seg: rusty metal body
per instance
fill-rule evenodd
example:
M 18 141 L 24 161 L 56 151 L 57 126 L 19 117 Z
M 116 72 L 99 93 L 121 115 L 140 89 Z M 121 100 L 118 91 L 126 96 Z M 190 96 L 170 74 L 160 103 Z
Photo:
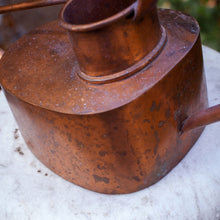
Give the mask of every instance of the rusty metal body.
M 210 119 L 200 123 L 195 123 L 193 119 L 187 122 L 187 118 L 194 113 L 207 108 L 208 104 L 198 24 L 193 18 L 183 13 L 171 10 L 158 10 L 159 20 L 157 20 L 157 13 L 155 1 L 152 1 L 151 16 L 146 13 L 136 14 L 135 19 L 138 27 L 130 28 L 132 17 L 127 9 L 120 14 L 120 19 L 113 23 L 107 20 L 107 27 L 99 23 L 92 25 L 80 24 L 80 29 L 67 24 L 61 19 L 62 26 L 68 29 L 72 44 L 64 29 L 60 27 L 58 21 L 45 25 L 32 31 L 17 42 L 4 54 L 0 66 L 0 81 L 25 141 L 32 151 L 46 166 L 65 179 L 83 187 L 98 192 L 111 194 L 128 193 L 142 189 L 155 183 L 168 173 L 188 152 L 200 135 L 204 127 L 200 127 L 186 132 L 181 132 L 209 123 Z M 120 51 L 117 41 L 117 37 L 112 37 L 117 33 L 125 35 L 118 39 L 119 44 L 129 51 Z M 219 109 L 213 113 L 216 117 L 210 121 L 219 120 Z M 132 53 L 141 46 L 146 48 L 139 53 Z M 139 31 L 148 24 L 153 24 L 147 26 L 143 31 L 144 39 Z M 135 28 L 140 28 L 134 40 Z M 100 42 L 103 36 L 108 36 L 108 32 L 110 37 Z M 155 24 L 155 30 L 150 32 Z M 128 37 L 127 44 L 123 42 Z M 128 5 L 133 2 L 126 1 Z M 115 61 L 121 57 L 120 62 Z M 61 14 L 65 12 L 67 5 Z M 135 65 L 140 61 L 141 65 Z M 151 32 L 154 37 L 149 36 Z M 144 41 L 145 36 L 148 43 Z

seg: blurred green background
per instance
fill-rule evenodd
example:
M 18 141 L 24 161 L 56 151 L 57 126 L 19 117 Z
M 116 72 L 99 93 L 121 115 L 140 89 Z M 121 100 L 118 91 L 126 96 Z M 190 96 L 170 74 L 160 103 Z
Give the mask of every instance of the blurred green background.
M 167 8 L 183 11 L 191 15 L 196 18 L 196 19 L 199 23 L 201 30 L 201 35 L 202 43 L 216 50 L 220 51 L 220 0 L 158 0 L 158 7 Z

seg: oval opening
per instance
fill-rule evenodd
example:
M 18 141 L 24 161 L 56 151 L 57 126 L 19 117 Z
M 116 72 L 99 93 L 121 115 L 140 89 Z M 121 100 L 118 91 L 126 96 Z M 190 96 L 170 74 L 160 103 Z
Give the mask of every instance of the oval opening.
M 97 1 L 91 0 L 73 0 L 73 1 L 69 3 L 64 12 L 63 17 L 65 21 L 65 22 L 70 23 L 74 25 L 79 25 L 88 24 L 100 21 L 112 16 L 116 14 L 125 9 L 135 2 L 135 0 L 119 0 L 121 1 L 115 0 L 95 0 Z

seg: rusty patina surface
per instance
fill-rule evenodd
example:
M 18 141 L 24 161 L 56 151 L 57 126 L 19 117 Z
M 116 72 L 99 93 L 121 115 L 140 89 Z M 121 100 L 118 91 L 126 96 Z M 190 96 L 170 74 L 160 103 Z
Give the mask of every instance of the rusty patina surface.
M 120 21 L 104 26 L 94 26 L 79 24 L 83 31 L 77 29 L 74 37 L 70 33 L 71 43 L 66 32 L 56 21 L 35 29 L 15 43 L 3 56 L 0 65 L 0 81 L 23 136 L 26 142 L 34 154 L 48 167 L 56 173 L 69 181 L 86 188 L 97 192 L 113 194 L 134 192 L 151 185 L 159 180 L 169 172 L 187 153 L 201 134 L 203 126 L 180 135 L 184 121 L 191 115 L 207 107 L 207 96 L 198 23 L 191 17 L 183 13 L 171 10 L 156 10 L 153 0 L 151 10 L 144 15 L 136 16 L 137 20 L 130 16 L 120 16 Z M 126 47 L 123 40 L 129 38 L 128 43 L 130 49 L 145 45 L 146 53 L 142 49 L 135 59 L 137 63 L 151 53 L 165 35 L 165 40 L 160 50 L 142 69 L 138 69 L 123 77 L 115 77 L 114 73 L 135 65 L 131 58 L 136 56 L 132 53 L 125 54 L 117 50 L 121 47 Z M 95 37 L 111 36 L 114 41 L 103 38 L 103 42 L 95 44 L 99 49 L 93 50 L 94 45 L 79 43 L 82 50 L 78 51 L 74 45 L 75 39 L 85 41 L 90 36 L 94 36 L 90 32 L 94 32 Z M 134 39 L 134 30 L 130 27 L 133 22 L 143 28 L 143 35 L 148 41 L 136 41 L 141 38 L 141 33 L 137 33 L 138 38 Z M 107 59 L 101 58 L 99 53 L 104 43 L 109 45 L 106 49 L 112 55 Z M 125 34 L 117 39 L 111 32 L 112 28 L 118 33 L 124 33 L 123 24 L 128 29 Z M 100 77 L 107 77 L 112 76 L 112 80 L 95 82 L 91 78 L 96 80 Z M 114 54 L 118 59 L 128 57 L 127 62 L 114 62 Z M 82 55 L 98 58 L 99 62 L 93 62 Z M 156 25 L 155 30 L 150 31 L 149 22 Z M 149 13 L 154 14 L 157 19 L 152 23 L 152 18 Z M 126 6 L 130 7 L 133 2 L 125 1 Z M 83 72 L 89 78 L 83 78 L 79 71 Z M 80 37 L 87 34 L 85 25 L 89 28 L 88 36 Z

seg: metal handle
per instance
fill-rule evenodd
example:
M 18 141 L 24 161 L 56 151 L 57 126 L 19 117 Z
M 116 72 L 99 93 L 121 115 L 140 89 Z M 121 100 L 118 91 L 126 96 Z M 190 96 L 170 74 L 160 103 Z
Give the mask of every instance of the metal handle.
M 217 105 L 209 108 L 202 110 L 193 114 L 186 119 L 183 123 L 181 128 L 180 133 L 181 134 L 187 131 L 191 130 L 195 128 L 201 127 L 215 122 L 220 121 L 220 104 Z
M 4 53 L 4 50 L 0 48 L 0 59 L 1 59 Z M 0 91 L 1 89 L 1 83 L 0 85 Z
M 0 14 L 5 13 L 16 11 L 29 9 L 33 8 L 49 6 L 61 4 L 63 4 L 67 2 L 67 0 L 34 0 L 34 1 L 18 3 L 19 4 L 14 4 L 10 5 L 0 6 Z
M 67 2 L 67 0 L 33 0 L 35 1 L 28 2 L 24 2 L 16 4 L 1 6 L 0 7 L 0 14 L 16 11 L 23 10 L 40 7 L 50 6 L 54 5 L 63 4 Z M 136 4 L 134 4 L 134 11 L 135 15 L 134 16 L 134 20 L 138 20 L 142 18 L 145 13 L 154 6 L 157 2 L 157 0 L 137 0 Z
M 4 50 L 0 48 L 0 59 L 1 59 L 4 53 Z
M 143 17 L 146 13 L 147 12 L 154 6 L 156 5 L 157 1 L 158 0 L 137 0 L 137 1 L 134 7 L 134 19 L 132 20 L 137 20 L 135 21 L 142 19 Z

